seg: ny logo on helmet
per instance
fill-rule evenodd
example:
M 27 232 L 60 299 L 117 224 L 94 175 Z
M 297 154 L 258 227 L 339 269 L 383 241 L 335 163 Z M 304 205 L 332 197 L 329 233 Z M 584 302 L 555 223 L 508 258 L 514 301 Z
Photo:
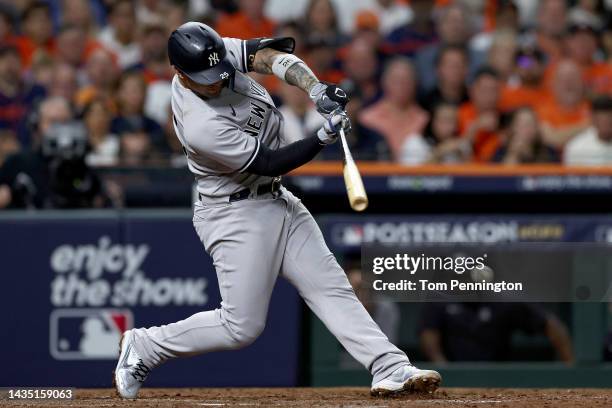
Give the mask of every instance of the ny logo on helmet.
M 209 58 L 209 63 L 210 67 L 211 67 L 217 64 L 220 60 L 217 52 L 213 52 L 215 53 L 210 54 L 208 60 Z

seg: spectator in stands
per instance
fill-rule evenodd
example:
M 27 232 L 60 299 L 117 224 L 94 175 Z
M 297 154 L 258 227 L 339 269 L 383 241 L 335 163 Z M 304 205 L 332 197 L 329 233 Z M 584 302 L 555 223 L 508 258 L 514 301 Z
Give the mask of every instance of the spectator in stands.
M 486 52 L 491 46 L 496 35 L 500 32 L 510 32 L 516 35 L 520 30 L 520 12 L 519 7 L 522 5 L 520 1 L 510 0 L 504 0 L 495 2 L 489 2 L 489 5 L 494 4 L 495 9 L 493 13 L 491 21 L 485 21 L 485 29 L 473 36 L 470 45 L 475 49 L 481 52 Z M 488 19 L 485 12 L 485 20 Z M 488 29 L 487 24 L 492 26 Z
M 409 57 L 413 56 L 424 46 L 434 43 L 437 39 L 437 37 L 432 19 L 432 13 L 434 6 L 434 2 L 427 0 L 413 0 L 410 4 L 414 17 L 411 22 L 394 30 L 387 36 L 383 45 L 383 50 L 385 54 L 390 56 L 397 55 L 403 55 Z
M 283 127 L 283 145 L 289 144 L 302 139 L 316 132 L 323 123 L 325 119 L 316 111 L 307 94 L 296 87 L 283 82 L 280 87 L 280 95 L 284 103 L 279 110 L 282 114 L 284 119 Z
M 459 46 L 466 49 L 468 58 L 468 66 L 471 63 L 478 66 L 483 58 L 482 54 L 471 50 L 469 46 L 469 40 L 473 32 L 470 16 L 464 7 L 457 4 L 444 7 L 437 16 L 436 21 L 436 30 L 439 38 L 439 42 L 425 46 L 416 53 L 416 62 L 417 73 L 419 80 L 419 87 L 422 92 L 427 92 L 436 86 L 436 72 L 434 68 L 437 60 L 442 49 L 448 46 Z
M 395 0 L 377 0 L 375 5 L 373 6 L 373 10 L 376 14 L 380 23 L 380 30 L 381 34 L 386 36 L 396 29 L 409 24 L 413 18 L 413 12 L 403 1 Z
M 582 71 L 587 93 L 590 95 L 605 94 L 612 94 L 612 64 L 595 60 L 598 49 L 598 39 L 599 31 L 595 26 L 585 23 L 581 23 L 577 22 L 570 25 L 565 41 L 568 58 L 576 62 Z
M 166 32 L 168 35 L 186 21 L 190 20 L 188 13 L 188 4 L 181 0 L 168 0 L 164 2 L 165 5 L 162 9 L 164 14 L 164 18 L 163 20 Z M 214 25 L 211 20 L 209 25 Z M 203 22 L 208 24 L 205 20 Z
M 159 124 L 143 113 L 146 90 L 146 84 L 141 74 L 133 71 L 128 71 L 123 74 L 119 80 L 117 92 L 117 97 L 119 112 L 118 116 L 114 118 L 111 124 L 111 132 L 120 136 L 121 148 L 120 153 L 123 163 L 131 165 L 136 165 L 155 158 L 158 151 L 164 148 L 165 141 L 163 132 Z
M 516 32 L 518 32 L 520 28 L 520 1 L 512 0 L 503 1 L 498 2 L 498 7 L 496 8 L 495 25 L 495 30 L 510 30 Z
M 26 81 L 29 83 L 38 85 L 44 89 L 50 89 L 52 84 L 55 65 L 53 58 L 49 55 L 42 53 L 38 53 L 33 59 L 30 68 L 26 77 Z
M 511 31 L 499 31 L 494 35 L 492 44 L 487 54 L 487 65 L 496 71 L 501 83 L 506 83 L 513 72 L 514 62 L 517 50 L 517 37 L 515 33 Z
M 453 164 L 464 163 L 470 159 L 472 147 L 470 141 L 459 137 L 458 126 L 458 109 L 454 104 L 442 103 L 434 107 L 431 120 L 423 134 L 414 134 L 409 136 L 402 147 L 402 152 L 400 162 L 407 165 L 418 165 L 430 163 Z
M 104 100 L 108 108 L 115 109 L 116 107 L 114 97 L 115 82 L 118 76 L 118 69 L 112 54 L 104 48 L 97 48 L 89 57 L 86 63 L 85 70 L 85 85 L 78 90 L 75 96 L 75 102 L 78 109 L 82 109 L 91 102 L 96 99 Z
M 55 42 L 53 38 L 53 29 L 49 4 L 43 1 L 34 1 L 24 11 L 21 18 L 21 29 L 22 35 L 16 39 L 16 44 L 21 56 L 22 63 L 25 68 L 29 67 L 36 52 L 43 52 L 52 55 L 55 46 Z
M 173 73 L 168 61 L 167 52 L 167 36 L 162 26 L 158 25 L 151 25 L 144 28 L 141 40 L 142 46 L 142 61 L 136 68 L 141 70 L 144 78 L 148 85 L 145 103 L 145 114 L 158 122 L 160 125 L 166 122 L 171 98 L 171 84 Z
M 347 53 L 343 62 L 344 74 L 346 75 L 346 79 L 351 81 L 359 88 L 364 101 L 366 105 L 378 98 L 380 90 L 378 83 L 379 65 L 379 60 L 375 49 L 370 46 L 364 38 L 354 40 L 347 46 Z
M 608 165 L 612 164 L 612 99 L 609 95 L 600 97 L 594 100 L 592 104 L 592 126 L 580 133 L 567 144 L 564 150 L 564 163 L 568 165 Z
M 323 39 L 327 42 L 333 44 L 340 44 L 341 40 L 341 35 L 338 26 L 337 16 L 334 6 L 330 0 L 310 0 L 309 4 L 304 17 L 302 30 L 306 33 L 306 37 L 312 40 L 319 39 Z
M 559 359 L 570 365 L 573 361 L 572 343 L 566 327 L 558 318 L 534 305 L 522 303 L 426 303 L 423 310 L 419 330 L 421 347 L 427 358 L 431 361 L 442 364 L 452 361 L 507 361 L 512 359 L 512 336 L 516 331 L 531 335 L 545 334 L 555 350 Z
M 362 111 L 359 117 L 363 125 L 376 131 L 383 135 L 391 150 L 392 158 L 397 161 L 400 156 L 402 146 L 406 137 L 412 134 L 422 134 L 428 121 L 428 113 L 419 106 L 416 100 L 416 80 L 414 67 L 410 61 L 403 57 L 396 57 L 390 61 L 385 68 L 382 77 L 382 84 L 383 96 L 379 101 Z
M 337 16 L 334 8 L 330 0 L 311 0 L 306 11 L 302 24 L 302 28 L 306 42 L 306 61 L 313 70 L 320 80 L 328 82 L 337 83 L 341 81 L 343 77 L 337 58 L 337 49 L 343 43 L 343 38 L 338 29 Z
M 474 159 L 479 162 L 486 162 L 492 158 L 500 144 L 500 137 L 498 133 L 500 113 L 498 109 L 500 94 L 500 82 L 497 72 L 489 67 L 483 67 L 477 72 L 474 80 L 469 89 L 470 101 L 461 105 L 459 112 L 459 126 L 461 135 L 473 145 Z
M 264 4 L 264 0 L 238 0 L 238 12 L 231 14 L 222 14 L 217 22 L 216 28 L 220 35 L 230 37 L 246 39 L 260 37 L 271 37 L 274 33 L 275 27 L 275 23 L 264 16 L 263 10 Z
M 86 105 L 82 115 L 84 124 L 86 128 L 88 140 L 91 149 L 86 158 L 89 165 L 94 166 L 108 166 L 118 164 L 119 150 L 120 146 L 118 136 L 110 132 L 110 127 L 112 116 L 106 99 L 100 98 L 92 100 Z
M 161 24 L 166 17 L 164 13 L 165 9 L 163 8 L 165 1 L 155 0 L 141 0 L 137 2 L 136 9 L 136 20 L 139 25 L 156 25 Z
M 98 38 L 102 45 L 108 49 L 116 55 L 118 64 L 120 68 L 124 69 L 140 62 L 141 58 L 140 46 L 136 37 L 137 32 L 136 27 L 135 8 L 133 0 L 117 0 L 111 4 L 108 19 L 109 24 L 100 33 Z
M 74 113 L 68 100 L 61 96 L 50 96 L 41 101 L 37 108 L 31 124 L 32 128 L 31 148 L 35 149 L 39 147 L 42 138 L 45 133 L 47 133 L 51 126 L 58 124 L 64 124 L 73 120 L 74 120 Z
M 78 89 L 78 81 L 76 69 L 71 65 L 64 63 L 58 63 L 54 65 L 51 87 L 50 85 L 48 92 L 50 96 L 59 96 L 64 98 L 72 104 L 74 101 L 76 93 Z
M 603 21 L 602 17 L 605 13 L 604 1 L 598 0 L 577 0 L 568 14 L 568 19 L 575 22 L 580 21 L 593 27 L 597 30 L 600 30 L 603 26 Z
M 519 108 L 512 116 L 509 127 L 507 140 L 505 144 L 498 149 L 492 161 L 512 165 L 526 163 L 550 163 L 559 161 L 559 156 L 556 150 L 544 144 L 542 138 L 537 117 L 534 111 L 530 108 Z
M 536 39 L 538 47 L 542 50 L 547 57 L 548 63 L 557 61 L 563 56 L 563 48 L 562 37 L 565 32 L 567 23 L 567 5 L 565 0 L 541 0 L 539 6 L 537 16 Z
M 63 25 L 60 29 L 57 35 L 55 58 L 57 62 L 68 64 L 78 69 L 80 69 L 86 60 L 93 51 L 102 46 L 97 42 L 87 36 L 87 32 L 80 27 L 75 25 Z
M 347 81 L 342 83 L 342 88 L 345 89 L 350 98 L 346 110 L 352 125 L 352 131 L 346 134 L 347 143 L 355 160 L 366 161 L 389 161 L 391 157 L 389 146 L 385 139 L 380 133 L 364 124 L 359 117 L 359 113 L 362 111 L 364 100 L 359 88 L 353 84 Z M 342 154 L 340 142 L 324 148 L 317 157 L 323 160 L 341 160 Z
M 77 27 L 84 32 L 86 36 L 95 35 L 97 31 L 97 25 L 92 12 L 91 4 L 91 0 L 62 0 L 61 19 L 61 23 L 64 25 L 69 25 Z
M 211 8 L 220 13 L 226 13 L 231 14 L 237 12 L 238 10 L 237 0 L 209 0 L 210 6 Z M 283 9 L 281 12 L 286 11 L 296 11 L 291 7 L 277 7 Z M 267 0 L 267 3 L 275 3 L 271 0 Z M 308 0 L 298 0 L 303 3 Z M 299 7 L 298 12 L 302 11 Z
M 545 66 L 544 55 L 535 45 L 526 45 L 517 51 L 514 61 L 514 76 L 507 81 L 502 88 L 501 107 L 504 111 L 511 111 L 524 106 L 528 106 L 534 109 L 539 105 L 542 104 L 549 95 L 547 88 L 544 83 L 544 70 Z
M 447 45 L 439 50 L 435 63 L 436 69 L 436 79 L 434 87 L 422 98 L 422 106 L 430 112 L 440 103 L 459 105 L 468 101 L 468 93 L 465 85 L 468 74 L 468 54 L 464 47 L 457 45 Z M 430 66 L 430 71 L 433 71 Z
M 0 3 L 0 44 L 14 44 L 16 40 L 14 33 L 15 33 L 15 20 L 13 10 L 9 7 L 2 3 Z
M 378 54 L 380 52 L 383 38 L 380 33 L 379 20 L 375 13 L 369 10 L 362 10 L 356 15 L 354 28 L 352 34 L 352 41 L 363 41 Z
M 29 142 L 27 133 L 25 120 L 28 114 L 31 110 L 45 95 L 45 90 L 41 87 L 37 85 L 32 85 L 23 81 L 21 75 L 21 66 L 19 54 L 16 48 L 12 46 L 0 46 L 0 130 L 8 131 L 15 137 L 19 137 L 21 144 L 27 146 Z
M 585 88 L 580 68 L 576 63 L 570 60 L 563 60 L 557 65 L 554 73 L 552 87 L 552 97 L 547 99 L 545 103 L 539 105 L 537 109 L 538 116 L 542 124 L 543 137 L 546 144 L 560 150 L 570 139 L 590 126 L 590 107 L 584 96 Z

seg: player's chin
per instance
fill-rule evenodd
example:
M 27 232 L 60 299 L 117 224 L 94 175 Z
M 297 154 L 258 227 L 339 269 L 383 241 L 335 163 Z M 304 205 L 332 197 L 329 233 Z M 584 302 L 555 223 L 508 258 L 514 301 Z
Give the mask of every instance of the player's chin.
M 214 85 L 216 86 L 208 86 L 202 87 L 201 91 L 200 93 L 206 97 L 209 98 L 214 98 L 219 96 L 223 88 L 223 86 L 218 86 Z
M 220 81 L 215 83 L 208 85 L 193 83 L 190 84 L 190 88 L 197 93 L 202 96 L 206 98 L 214 98 L 219 96 L 224 86 L 224 81 Z

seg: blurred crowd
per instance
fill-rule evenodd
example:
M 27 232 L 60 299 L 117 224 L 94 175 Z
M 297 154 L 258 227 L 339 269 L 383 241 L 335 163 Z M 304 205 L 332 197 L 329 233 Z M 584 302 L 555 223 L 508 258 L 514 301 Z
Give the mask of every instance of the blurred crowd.
M 322 81 L 341 83 L 352 98 L 347 108 L 354 126 L 348 140 L 358 160 L 392 161 L 405 164 L 494 162 L 507 164 L 553 162 L 573 164 L 612 164 L 612 1 L 608 0 L 435 0 L 291 0 L 145 0 L 0 0 L 0 164 L 17 152 L 38 151 L 53 124 L 71 123 L 73 135 L 82 134 L 87 144 L 86 162 L 90 166 L 133 166 L 162 163 L 178 166 L 186 164 L 172 126 L 169 103 L 173 71 L 167 60 L 166 44 L 169 32 L 187 20 L 199 20 L 212 26 L 223 36 L 242 38 L 288 36 L 296 38 L 296 53 L 305 60 Z M 271 77 L 255 76 L 271 91 L 285 117 L 284 138 L 289 141 L 308 136 L 320 126 L 321 119 L 304 93 Z M 339 160 L 338 146 L 323 150 L 319 160 Z

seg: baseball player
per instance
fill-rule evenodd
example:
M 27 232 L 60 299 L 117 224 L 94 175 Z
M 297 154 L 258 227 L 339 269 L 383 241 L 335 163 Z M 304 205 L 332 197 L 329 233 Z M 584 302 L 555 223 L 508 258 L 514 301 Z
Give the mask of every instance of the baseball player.
M 199 200 L 195 203 L 193 223 L 207 253 L 212 257 L 217 274 L 222 300 L 219 308 L 195 314 L 181 321 L 157 327 L 133 329 L 125 332 L 120 345 L 120 354 L 114 377 L 116 388 L 121 397 L 134 399 L 152 369 L 169 359 L 214 351 L 237 349 L 251 344 L 264 329 L 271 292 L 280 274 L 295 286 L 308 305 L 353 357 L 373 374 L 372 395 L 383 395 L 402 392 L 434 392 L 442 379 L 436 371 L 418 369 L 412 365 L 405 354 L 390 342 L 371 318 L 356 297 L 345 274 L 326 245 L 321 232 L 310 213 L 296 197 L 281 185 L 280 176 L 306 163 L 327 145 L 336 141 L 340 126 L 349 126 L 344 107 L 347 101 L 346 95 L 338 86 L 321 83 L 301 59 L 293 54 L 294 42 L 293 38 L 262 38 L 247 40 L 220 37 L 214 30 L 204 24 L 189 22 L 172 32 L 168 43 L 169 59 L 176 72 L 172 84 L 172 104 L 174 127 L 187 157 L 189 170 L 195 175 Z M 281 140 L 283 119 L 266 89 L 245 74 L 250 71 L 274 75 L 308 93 L 326 122 L 316 135 L 282 146 Z

